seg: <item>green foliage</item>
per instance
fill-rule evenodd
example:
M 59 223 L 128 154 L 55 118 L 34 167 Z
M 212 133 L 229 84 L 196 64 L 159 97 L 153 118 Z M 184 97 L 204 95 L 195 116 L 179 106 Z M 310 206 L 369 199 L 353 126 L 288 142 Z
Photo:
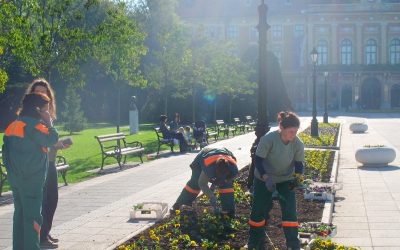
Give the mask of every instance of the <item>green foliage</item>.
M 352 247 L 348 247 L 334 242 L 330 239 L 318 238 L 316 238 L 313 242 L 310 247 L 311 250 L 357 250 L 360 248 Z
M 114 5 L 105 5 L 106 10 L 106 14 L 98 26 L 94 31 L 92 53 L 93 57 L 97 60 L 107 75 L 108 75 L 118 84 L 125 82 L 133 86 L 144 86 L 146 82 L 141 75 L 139 69 L 141 57 L 146 54 L 147 51 L 143 44 L 145 36 L 145 34 L 139 31 L 139 27 L 135 20 L 134 20 L 127 15 L 128 11 L 124 3 L 118 3 Z
M 335 152 L 328 150 L 305 150 L 305 160 L 306 166 L 304 175 L 306 179 L 311 179 L 315 181 L 327 181 L 329 180 L 329 176 L 328 172 L 329 160 L 331 159 L 331 155 Z
M 299 137 L 303 142 L 306 146 L 335 146 L 335 140 L 337 137 L 340 125 L 339 123 L 319 123 L 319 137 L 312 137 L 311 135 L 311 131 L 310 127 L 298 134 Z
M 65 107 L 63 112 L 62 115 L 64 123 L 64 130 L 69 131 L 71 135 L 74 132 L 78 132 L 83 130 L 87 122 L 83 112 L 81 109 L 81 101 L 80 97 L 76 92 L 76 90 L 72 87 L 68 87 L 66 95 L 65 100 L 63 103 Z

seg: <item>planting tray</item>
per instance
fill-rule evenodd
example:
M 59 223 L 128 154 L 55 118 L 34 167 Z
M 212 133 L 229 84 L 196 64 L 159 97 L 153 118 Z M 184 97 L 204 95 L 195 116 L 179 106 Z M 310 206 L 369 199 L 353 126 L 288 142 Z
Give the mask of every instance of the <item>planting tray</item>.
M 141 219 L 157 219 L 155 220 L 161 219 L 165 216 L 168 210 L 168 205 L 167 203 L 155 202 L 143 202 L 137 204 L 130 209 L 130 219 L 136 220 Z
M 332 193 L 324 192 L 305 192 L 304 195 L 304 199 L 309 200 L 313 200 L 328 201 L 332 201 L 334 198 Z
M 299 232 L 299 235 L 306 235 L 310 234 L 313 236 L 309 237 L 312 239 L 317 237 L 322 238 L 330 238 L 334 237 L 337 233 L 337 227 L 331 224 L 329 224 L 321 222 L 305 222 L 300 225 L 301 228 L 305 223 L 307 227 L 315 228 L 315 232 Z M 330 232 L 325 235 L 321 233 L 323 232 L 318 232 L 318 230 L 317 228 L 325 225 L 330 227 Z

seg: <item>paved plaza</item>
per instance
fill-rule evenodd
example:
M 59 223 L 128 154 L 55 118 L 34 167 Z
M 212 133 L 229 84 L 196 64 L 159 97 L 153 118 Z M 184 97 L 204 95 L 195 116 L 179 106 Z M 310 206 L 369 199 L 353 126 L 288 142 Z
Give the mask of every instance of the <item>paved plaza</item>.
M 338 226 L 338 232 L 334 240 L 348 245 L 359 246 L 363 249 L 400 249 L 400 131 L 400 114 L 361 114 L 345 116 L 333 114 L 331 121 L 342 122 L 342 137 L 339 158 L 338 182 L 343 184 L 343 189 L 338 191 L 332 222 Z M 171 207 L 191 173 L 189 165 L 197 153 L 187 153 L 185 154 L 176 154 L 132 167 L 128 167 L 121 171 L 115 171 L 84 182 L 59 188 L 59 202 L 55 217 L 52 235 L 60 239 L 59 249 L 110 249 L 152 224 L 148 222 L 132 223 L 129 219 L 129 208 L 138 202 L 148 201 L 167 202 Z M 360 168 L 354 157 L 356 149 L 366 144 L 373 145 L 380 144 L 395 147 L 398 157 L 388 168 Z M 250 162 L 249 150 L 255 138 L 253 132 L 218 142 L 212 145 L 226 147 L 234 153 L 238 160 L 238 164 L 241 169 Z M 0 208 L 0 249 L 11 249 L 12 222 L 13 204 L 2 204 Z M 349 130 L 349 123 L 366 120 L 369 128 L 366 134 L 352 134 Z M 302 128 L 308 127 L 311 117 L 302 117 Z

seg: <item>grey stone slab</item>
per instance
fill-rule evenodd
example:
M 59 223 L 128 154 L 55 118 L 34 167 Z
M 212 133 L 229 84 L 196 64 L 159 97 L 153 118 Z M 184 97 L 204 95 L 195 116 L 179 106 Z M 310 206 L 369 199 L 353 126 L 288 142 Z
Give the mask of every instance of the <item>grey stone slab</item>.
M 374 247 L 397 247 L 397 249 L 400 249 L 400 237 L 394 238 L 386 238 L 372 237 L 373 248 Z
M 367 218 L 362 216 L 338 216 L 335 214 L 333 218 L 333 222 L 334 224 L 337 223 L 345 222 L 360 223 L 358 222 L 364 223 L 368 222 Z
M 341 228 L 341 229 L 337 231 L 337 235 L 334 237 L 343 238 L 367 238 L 371 237 L 370 232 L 368 229 L 345 229 Z
M 370 232 L 372 237 L 375 238 L 400 238 L 400 230 L 396 229 L 371 229 Z
M 338 232 L 344 230 L 368 230 L 369 228 L 369 224 L 366 222 L 360 222 L 356 223 L 350 222 L 340 222 L 335 224 L 337 226 Z
M 394 223 L 378 222 L 370 222 L 369 224 L 370 230 L 393 230 L 400 230 L 400 223 L 398 222 Z
M 354 246 L 361 247 L 362 249 L 365 247 L 373 247 L 372 242 L 370 237 L 361 238 L 363 237 L 347 238 L 348 237 L 344 238 L 335 237 L 333 238 L 334 242 L 336 242 L 342 244 L 346 246 Z

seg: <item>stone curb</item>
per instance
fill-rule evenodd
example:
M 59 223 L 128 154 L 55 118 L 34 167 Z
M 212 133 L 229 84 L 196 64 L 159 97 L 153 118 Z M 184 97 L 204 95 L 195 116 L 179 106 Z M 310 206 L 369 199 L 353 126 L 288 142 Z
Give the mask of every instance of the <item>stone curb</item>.
M 330 224 L 332 221 L 332 216 L 334 208 L 334 200 L 335 196 L 334 194 L 332 201 L 325 201 L 324 209 L 323 212 L 321 222 Z M 335 155 L 331 174 L 330 183 L 336 183 L 337 179 L 339 164 L 339 157 L 340 151 L 335 151 Z M 342 123 L 339 130 L 337 145 L 338 149 L 340 149 L 341 138 L 342 132 Z

